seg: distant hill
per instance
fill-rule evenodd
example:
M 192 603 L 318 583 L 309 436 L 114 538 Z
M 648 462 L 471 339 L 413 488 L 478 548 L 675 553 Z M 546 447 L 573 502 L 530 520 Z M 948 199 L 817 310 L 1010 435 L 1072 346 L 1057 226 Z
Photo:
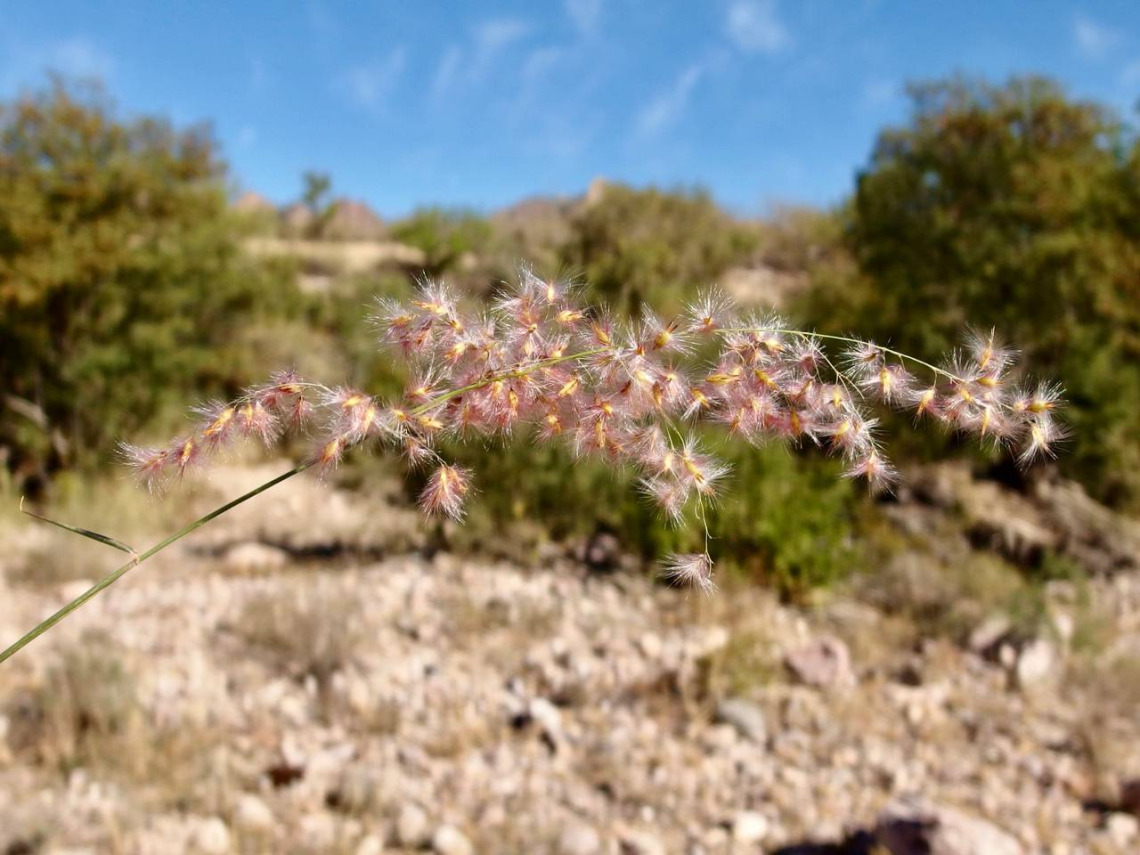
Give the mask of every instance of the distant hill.
M 571 236 L 570 223 L 575 213 L 584 205 L 584 197 L 556 197 L 536 196 L 527 198 L 493 213 L 489 219 L 495 229 L 499 234 L 528 248 L 552 247 L 562 245 Z
M 238 212 L 271 221 L 276 226 L 275 230 L 281 237 L 296 238 L 313 238 L 340 241 L 384 241 L 387 237 L 387 228 L 382 218 L 365 202 L 349 198 L 335 199 L 319 219 L 309 207 L 299 201 L 280 208 L 263 196 L 253 191 L 246 191 L 233 204 L 233 209 Z
M 382 240 L 387 236 L 387 230 L 383 221 L 377 213 L 362 201 L 345 198 L 336 200 L 331 204 L 328 218 L 321 230 L 321 237 L 326 239 L 355 241 L 368 240 Z

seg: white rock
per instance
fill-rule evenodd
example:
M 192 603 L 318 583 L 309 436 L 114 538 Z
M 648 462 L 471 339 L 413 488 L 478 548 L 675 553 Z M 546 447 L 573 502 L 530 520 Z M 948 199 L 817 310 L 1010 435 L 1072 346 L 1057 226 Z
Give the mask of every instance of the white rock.
M 1132 815 L 1119 812 L 1113 812 L 1107 817 L 1106 828 L 1108 835 L 1116 845 L 1124 849 L 1134 842 L 1140 834 L 1140 819 Z
M 967 643 L 968 648 L 973 652 L 981 654 L 991 649 L 1010 633 L 1013 625 L 1010 618 L 1001 612 L 989 617 L 971 631 Z
M 745 811 L 738 814 L 732 822 L 732 833 L 734 841 L 743 844 L 753 844 L 762 842 L 769 835 L 769 823 L 766 817 L 756 812 L 750 811 Z
M 230 850 L 230 835 L 226 824 L 220 818 L 214 817 L 205 820 L 197 827 L 193 835 L 193 846 L 204 855 L 227 855 Z
M 659 636 L 655 633 L 649 632 L 641 636 L 638 640 L 637 644 L 642 653 L 649 659 L 654 660 L 659 659 L 663 650 L 663 645 Z
M 396 824 L 396 841 L 400 846 L 411 849 L 421 848 L 427 845 L 431 838 L 429 823 L 426 813 L 415 804 L 405 804 L 400 810 Z
M 1053 644 L 1043 639 L 1035 639 L 1023 649 L 1018 657 L 1015 668 L 1015 674 L 1018 686 L 1025 688 L 1036 686 L 1045 682 L 1056 676 L 1058 660 L 1057 652 Z
M 464 834 L 453 826 L 445 824 L 439 827 L 432 837 L 431 844 L 433 851 L 441 855 L 473 855 L 474 847 Z
M 355 850 L 354 855 L 382 855 L 384 849 L 384 845 L 381 839 L 375 835 L 370 834 L 361 839 Z
M 271 830 L 276 824 L 275 818 L 270 808 L 257 796 L 250 794 L 244 794 L 239 798 L 234 811 L 234 822 L 236 827 L 248 831 L 262 832 Z
M 765 744 L 768 736 L 766 716 L 761 708 L 752 702 L 739 698 L 728 698 L 718 703 L 715 712 L 715 721 L 730 725 L 744 737 L 758 744 Z
M 317 852 L 326 852 L 331 850 L 335 843 L 337 835 L 336 822 L 330 814 L 322 811 L 308 814 L 301 818 L 299 825 L 300 838 L 305 850 Z
M 659 839 L 648 831 L 632 830 L 625 830 L 620 835 L 620 846 L 619 851 L 624 855 L 666 855 L 666 849 Z
M 1024 850 L 1020 842 L 1010 834 L 988 821 L 942 805 L 902 802 L 887 808 L 880 817 L 875 833 L 876 839 L 891 855 L 910 855 L 914 853 L 935 853 L 944 855 L 1024 855 Z
M 558 849 L 559 855 L 598 855 L 602 850 L 602 843 L 600 837 L 594 828 L 584 823 L 575 823 L 566 827 L 559 838 Z
M 289 554 L 282 549 L 253 541 L 236 544 L 227 549 L 224 555 L 224 560 L 231 568 L 242 571 L 257 571 L 275 569 L 282 567 L 289 562 Z
M 556 739 L 562 734 L 562 718 L 560 710 L 551 702 L 545 698 L 537 697 L 530 702 L 528 710 L 531 717 L 552 739 Z

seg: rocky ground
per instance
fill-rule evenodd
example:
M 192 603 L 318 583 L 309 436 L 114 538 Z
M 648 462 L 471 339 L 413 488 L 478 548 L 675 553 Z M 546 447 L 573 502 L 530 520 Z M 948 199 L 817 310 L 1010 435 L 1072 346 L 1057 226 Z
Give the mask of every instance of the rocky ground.
M 964 587 L 947 587 L 947 567 L 978 567 L 977 542 L 947 546 L 938 560 L 905 549 L 887 566 L 808 606 L 781 605 L 768 593 L 729 582 L 712 599 L 662 587 L 636 571 L 594 572 L 553 545 L 530 567 L 424 551 L 415 515 L 376 496 L 363 499 L 298 480 L 210 527 L 129 576 L 0 670 L 0 852 L 251 853 L 641 853 L 1126 853 L 1140 851 L 1140 576 L 1129 570 L 1046 586 L 1032 621 L 973 592 L 974 609 L 957 609 Z M 11 520 L 3 530 L 0 637 L 11 640 L 82 588 L 88 562 L 49 529 Z M 277 470 L 271 467 L 228 470 L 211 489 L 227 497 Z M 1057 532 L 1047 523 L 1036 534 L 1020 525 L 1009 549 Z M 923 512 L 895 510 L 899 530 L 919 528 Z

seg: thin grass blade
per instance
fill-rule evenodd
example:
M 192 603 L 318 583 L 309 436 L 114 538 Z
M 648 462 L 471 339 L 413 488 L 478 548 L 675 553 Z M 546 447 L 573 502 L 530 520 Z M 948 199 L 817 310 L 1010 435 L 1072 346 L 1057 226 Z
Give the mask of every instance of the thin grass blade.
M 137 559 L 138 554 L 134 548 L 110 536 L 77 526 L 55 520 L 25 509 L 23 496 L 20 502 L 20 511 L 24 514 L 43 522 L 56 527 L 92 540 L 126 553 Z

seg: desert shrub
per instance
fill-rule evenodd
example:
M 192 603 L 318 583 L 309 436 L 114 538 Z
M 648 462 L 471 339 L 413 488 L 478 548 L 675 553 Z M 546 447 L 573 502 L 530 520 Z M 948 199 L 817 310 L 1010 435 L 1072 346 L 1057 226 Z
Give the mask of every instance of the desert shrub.
M 424 270 L 427 275 L 438 275 L 455 270 L 466 256 L 483 252 L 491 244 L 494 229 L 487 220 L 471 210 L 429 207 L 419 209 L 408 217 L 393 224 L 391 230 L 393 239 L 422 250 L 425 256 Z
M 258 594 L 245 604 L 234 627 L 250 648 L 264 657 L 273 668 L 297 679 L 312 677 L 325 690 L 332 675 L 350 665 L 363 638 L 361 602 L 347 593 L 324 583 L 312 589 Z
M 853 544 L 857 491 L 838 477 L 839 463 L 808 458 L 780 447 L 748 448 L 708 435 L 709 447 L 734 467 L 728 491 L 707 513 L 711 555 L 723 566 L 770 584 L 786 594 L 798 595 L 841 578 L 854 566 L 857 553 Z M 465 537 L 476 546 L 501 539 L 506 531 L 538 522 L 552 539 L 561 540 L 606 531 L 616 533 L 625 549 L 648 563 L 673 552 L 703 548 L 704 533 L 697 519 L 679 527 L 669 522 L 649 500 L 638 494 L 637 473 L 594 462 L 576 461 L 568 450 L 522 437 L 499 449 L 477 444 L 457 444 L 446 449 L 446 453 L 474 469 L 481 491 L 465 526 Z M 422 485 L 423 475 L 410 481 L 410 493 L 417 493 Z
M 956 344 L 964 321 L 985 329 L 995 326 L 1043 372 L 1064 382 L 1071 400 L 1072 452 L 1061 464 L 1102 498 L 1135 507 L 1140 498 L 1140 195 L 1140 157 L 1128 131 L 1106 107 L 1069 98 L 1055 83 L 1026 77 L 1001 86 L 957 80 L 913 87 L 913 110 L 909 123 L 883 131 L 847 209 L 846 241 L 859 267 L 855 275 L 839 275 L 833 270 L 818 278 L 806 312 L 826 332 L 858 330 L 861 335 L 890 337 L 898 348 L 933 355 Z
M 172 809 L 216 810 L 220 791 L 211 761 L 212 751 L 219 743 L 219 733 L 211 727 L 192 721 L 159 724 L 141 702 L 132 669 L 123 651 L 106 633 L 86 630 L 77 640 L 63 646 L 35 682 L 14 691 L 7 699 L 4 711 L 9 722 L 7 743 L 17 757 L 65 777 L 80 767 L 94 778 L 133 787 L 133 803 L 145 812 Z
M 42 683 L 17 699 L 10 711 L 14 724 L 9 740 L 17 752 L 31 756 L 40 763 L 66 772 L 78 766 L 111 762 L 121 752 L 132 749 L 142 724 L 142 713 L 135 694 L 133 680 L 124 663 L 106 637 L 98 634 L 86 634 L 82 644 L 66 648 L 59 659 L 47 672 Z
M 846 270 L 850 264 L 850 254 L 844 242 L 844 218 L 841 210 L 826 210 L 805 206 L 779 205 L 758 225 L 757 254 L 766 264 L 783 271 L 804 272 L 838 267 Z
M 620 312 L 636 314 L 644 300 L 666 315 L 675 312 L 701 288 L 709 285 L 730 266 L 746 258 L 757 245 L 757 231 L 734 221 L 703 191 L 664 191 L 654 188 L 640 190 L 620 185 L 607 185 L 598 199 L 588 201 L 572 218 L 570 236 L 562 251 L 562 263 L 571 271 L 581 274 L 591 290 L 591 297 L 611 305 Z
M 210 134 L 203 128 L 177 129 L 157 118 L 121 119 L 102 90 L 56 82 L 48 89 L 0 106 L 0 376 L 5 377 L 5 409 L 0 410 L 0 445 L 11 447 L 10 466 L 28 469 L 55 468 L 104 456 L 118 437 L 140 430 L 172 397 L 226 391 L 241 378 L 240 332 L 282 313 L 291 305 L 290 287 L 274 270 L 247 260 L 240 251 L 240 223 L 228 210 L 224 168 Z

